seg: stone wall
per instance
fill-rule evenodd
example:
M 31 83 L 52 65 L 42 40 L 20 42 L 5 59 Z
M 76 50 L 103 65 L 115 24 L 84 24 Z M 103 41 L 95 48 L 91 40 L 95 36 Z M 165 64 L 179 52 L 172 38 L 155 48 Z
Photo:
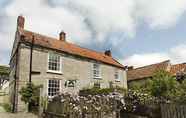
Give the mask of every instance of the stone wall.
M 61 92 L 72 92 L 76 93 L 81 89 L 91 87 L 93 86 L 95 82 L 99 81 L 101 83 L 101 87 L 104 88 L 109 87 L 109 82 L 113 81 L 113 85 L 127 88 L 126 72 L 123 70 L 118 68 L 119 70 L 121 80 L 117 83 L 114 78 L 115 69 L 117 69 L 117 68 L 112 66 L 101 63 L 101 73 L 102 79 L 98 80 L 99 79 L 93 79 L 93 72 L 92 67 L 93 69 L 93 63 L 95 63 L 95 61 L 75 56 L 72 56 L 68 54 L 55 52 L 62 56 L 62 73 L 60 74 L 53 73 L 47 72 L 48 62 L 48 52 L 51 52 L 51 50 L 44 49 L 35 47 L 33 53 L 33 66 L 32 71 L 36 73 L 32 73 L 32 82 L 37 85 L 43 85 L 43 95 L 47 95 L 47 85 L 48 79 L 57 79 L 61 80 L 60 84 L 61 88 Z M 21 44 L 19 63 L 19 90 L 24 86 L 25 86 L 29 79 L 30 57 L 30 51 L 29 47 L 23 44 Z M 75 87 L 65 87 L 65 82 L 68 80 L 77 80 Z M 23 110 L 27 108 L 26 107 L 25 104 L 21 101 L 19 94 L 18 104 L 19 108 L 19 110 Z

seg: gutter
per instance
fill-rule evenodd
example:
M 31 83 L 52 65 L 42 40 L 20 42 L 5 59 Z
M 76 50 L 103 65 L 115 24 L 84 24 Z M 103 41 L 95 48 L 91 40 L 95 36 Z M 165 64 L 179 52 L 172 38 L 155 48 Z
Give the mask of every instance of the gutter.
M 94 59 L 90 58 L 91 57 L 86 57 L 76 54 L 71 53 L 57 49 L 52 48 L 44 46 L 38 44 L 34 44 L 34 46 L 36 46 L 47 49 L 55 51 L 61 53 L 62 52 L 66 54 L 67 54 L 81 58 L 92 60 L 97 62 L 101 62 L 102 63 L 110 66 L 119 68 L 123 70 L 124 69 L 124 65 L 123 67 L 121 66 L 114 65 L 109 63 Z M 33 42 L 23 41 L 22 43 L 29 45 Z M 113 59 L 115 60 L 114 57 Z

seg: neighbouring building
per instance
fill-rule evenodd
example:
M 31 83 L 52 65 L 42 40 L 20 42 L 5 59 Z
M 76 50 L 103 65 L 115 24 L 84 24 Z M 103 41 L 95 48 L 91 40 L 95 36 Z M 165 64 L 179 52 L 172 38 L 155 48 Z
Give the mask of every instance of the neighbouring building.
M 0 65 L 0 89 L 2 89 L 3 85 L 7 83 L 9 80 L 9 76 L 10 68 L 8 66 Z
M 23 29 L 25 20 L 23 16 L 19 16 L 17 20 L 17 30 L 15 35 L 15 39 L 11 55 L 10 64 L 11 71 L 10 74 L 10 100 L 14 111 L 22 111 L 26 109 L 26 105 L 20 100 L 19 90 L 29 82 L 31 81 L 35 84 L 43 86 L 43 91 L 41 95 L 51 97 L 55 95 L 60 92 L 63 93 L 63 92 L 78 93 L 80 89 L 93 87 L 108 88 L 106 87 L 117 86 L 127 88 L 127 82 L 126 73 L 123 65 L 121 64 L 112 57 L 111 51 L 99 52 L 95 51 L 85 48 L 79 46 L 68 42 L 66 38 L 66 34 L 62 31 L 57 39 L 46 36 Z
M 145 66 L 143 67 L 135 68 L 135 69 L 131 67 L 129 69 L 128 67 L 127 74 L 127 80 L 128 86 L 129 88 L 135 85 L 139 85 L 140 84 L 142 86 L 147 86 L 148 83 L 147 82 L 150 78 L 151 80 L 153 76 L 156 71 L 160 70 L 164 70 L 168 72 L 170 72 L 170 74 L 176 77 L 177 73 L 182 72 L 186 73 L 186 63 L 172 65 L 168 59 L 167 61 L 165 61 L 158 63 L 150 65 Z
M 0 104 L 4 104 L 10 102 L 8 101 L 9 97 L 9 86 L 8 88 L 9 84 L 9 74 L 10 68 L 9 67 L 4 65 L 0 65 Z

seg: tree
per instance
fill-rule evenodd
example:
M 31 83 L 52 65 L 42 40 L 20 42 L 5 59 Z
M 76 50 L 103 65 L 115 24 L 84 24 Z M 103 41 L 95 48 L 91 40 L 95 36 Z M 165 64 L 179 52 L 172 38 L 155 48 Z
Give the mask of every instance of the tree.
M 32 83 L 27 83 L 27 85 L 25 87 L 21 88 L 22 89 L 18 92 L 21 94 L 21 100 L 25 102 L 27 104 L 28 102 L 28 111 L 29 111 L 33 110 L 30 108 L 33 106 L 37 106 L 39 103 L 39 90 L 40 86 L 37 86 Z
M 171 93 L 176 91 L 177 85 L 179 83 L 177 83 L 175 78 L 168 72 L 164 70 L 159 70 L 156 72 L 155 73 L 149 83 L 149 88 L 148 88 L 151 95 L 156 97 L 159 98 L 169 98 L 170 94 Z
M 182 104 L 186 104 L 186 91 L 185 93 L 186 89 L 186 81 L 185 80 L 180 83 L 178 85 L 175 92 L 171 94 L 171 93 L 169 94 L 173 96 L 171 97 L 173 102 L 174 101 L 175 103 Z
M 2 88 L 3 84 L 7 82 L 9 80 L 9 76 L 10 68 L 5 66 L 0 66 L 0 90 Z

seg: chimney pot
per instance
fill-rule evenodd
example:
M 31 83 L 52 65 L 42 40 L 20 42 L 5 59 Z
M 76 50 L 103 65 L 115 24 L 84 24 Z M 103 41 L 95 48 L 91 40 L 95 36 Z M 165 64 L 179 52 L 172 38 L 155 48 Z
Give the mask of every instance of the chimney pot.
M 111 57 L 112 55 L 110 50 L 106 50 L 105 52 L 105 56 L 106 55 Z
M 59 35 L 59 40 L 62 41 L 66 41 L 66 33 L 63 31 L 61 31 Z
M 23 28 L 24 29 L 25 18 L 22 16 L 18 16 L 17 21 L 17 27 L 19 28 Z

